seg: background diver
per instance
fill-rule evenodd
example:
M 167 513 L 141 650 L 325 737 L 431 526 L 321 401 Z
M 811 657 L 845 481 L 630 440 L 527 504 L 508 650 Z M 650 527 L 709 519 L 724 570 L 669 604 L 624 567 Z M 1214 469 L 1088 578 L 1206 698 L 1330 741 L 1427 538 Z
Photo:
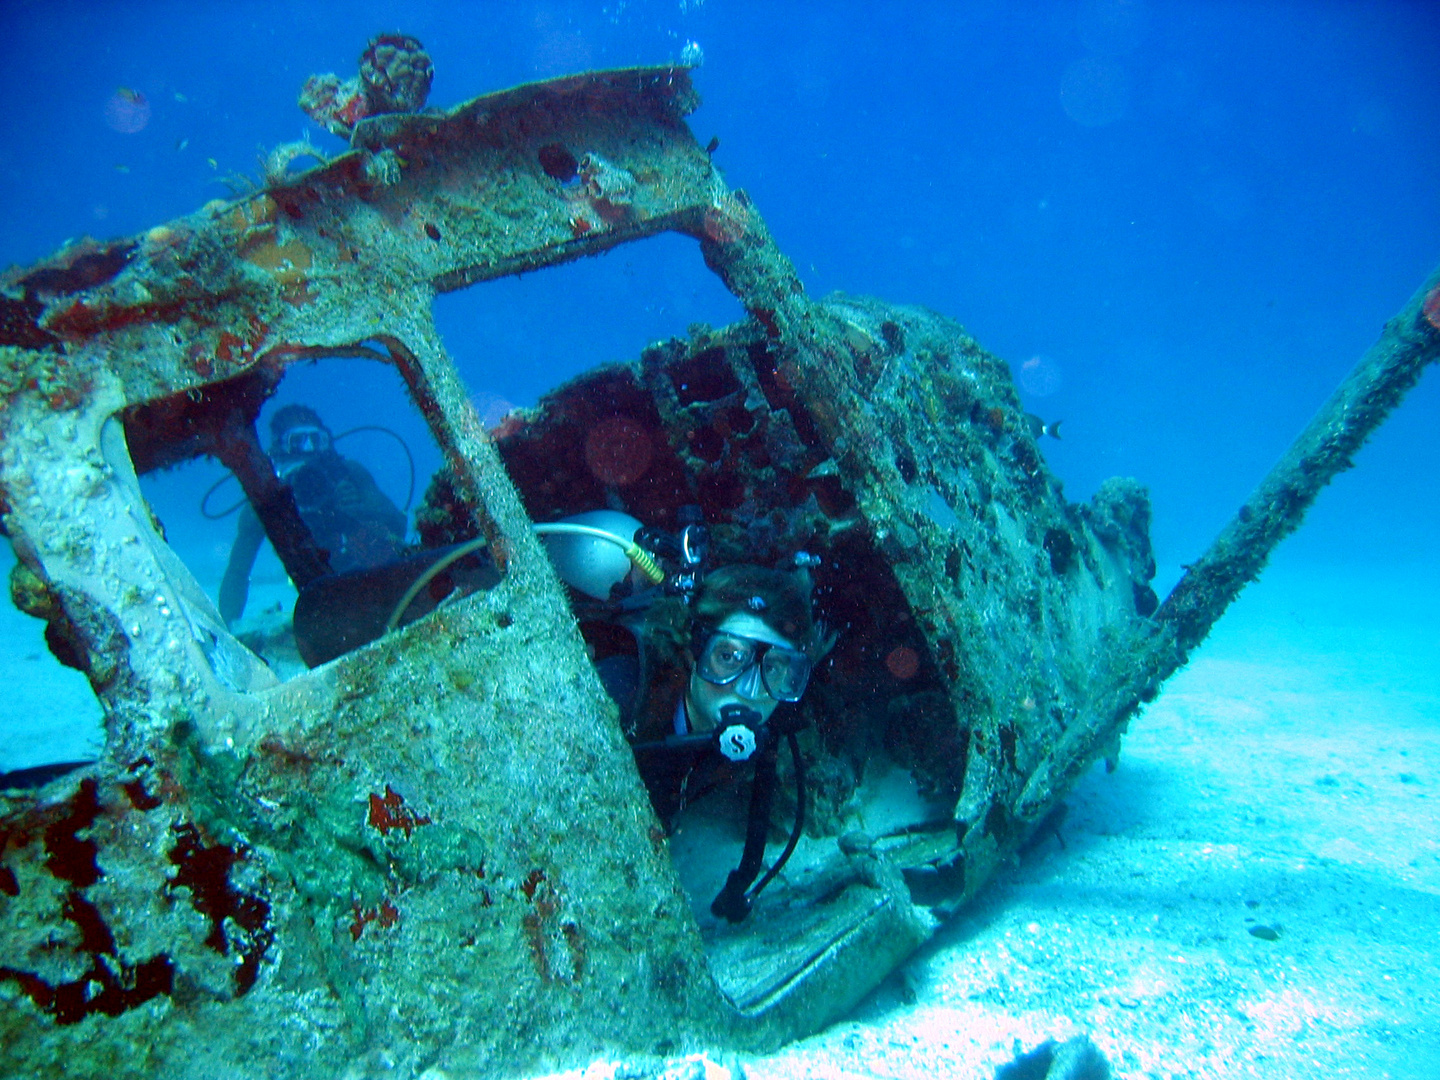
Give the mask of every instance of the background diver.
M 375 567 L 395 560 L 403 550 L 408 523 L 406 515 L 382 492 L 366 467 L 335 452 L 333 435 L 315 410 L 303 404 L 291 404 L 278 409 L 269 421 L 272 439 L 269 455 L 279 478 L 291 488 L 300 516 L 335 573 Z M 266 533 L 260 520 L 248 502 L 240 507 L 235 537 L 219 591 L 219 610 L 227 625 L 233 625 L 245 611 L 251 570 Z

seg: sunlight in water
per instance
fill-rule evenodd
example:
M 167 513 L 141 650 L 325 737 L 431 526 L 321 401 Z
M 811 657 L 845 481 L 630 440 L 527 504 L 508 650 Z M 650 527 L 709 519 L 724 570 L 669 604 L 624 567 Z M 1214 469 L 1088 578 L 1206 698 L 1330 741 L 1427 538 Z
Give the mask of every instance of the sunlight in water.
M 125 87 L 119 87 L 106 102 L 104 108 L 105 121 L 110 128 L 120 133 L 127 134 L 138 133 L 148 125 L 151 115 L 151 107 L 147 98 L 141 92 Z
M 1025 391 L 1037 397 L 1049 396 L 1060 390 L 1064 383 L 1063 374 L 1059 364 L 1051 358 L 1041 355 L 1034 355 L 1021 365 L 1019 375 L 1020 384 Z

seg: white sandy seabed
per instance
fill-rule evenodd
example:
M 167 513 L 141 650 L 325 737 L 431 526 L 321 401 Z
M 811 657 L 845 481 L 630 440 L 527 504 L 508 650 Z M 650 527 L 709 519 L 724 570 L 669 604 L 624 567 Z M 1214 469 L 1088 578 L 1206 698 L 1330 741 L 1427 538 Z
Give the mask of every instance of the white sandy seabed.
M 997 1066 L 1044 1041 L 1088 1035 L 1118 1078 L 1440 1078 L 1440 575 L 1433 569 L 1308 568 L 1280 563 L 1243 595 L 1192 660 L 1133 724 L 1114 775 L 1097 766 L 1073 792 L 1059 839 L 1044 840 L 846 1020 L 773 1056 L 728 1063 L 750 1080 L 993 1077 Z M 46 667 L 35 622 L 12 610 L 0 615 L 0 675 L 8 689 L 0 726 L 0 770 L 83 754 L 94 730 L 74 721 L 94 705 L 80 676 Z M 730 1071 L 681 1067 L 677 1075 Z
M 1114 775 L 1097 766 L 1073 791 L 1059 841 L 1046 840 L 964 912 L 850 1019 L 769 1058 L 742 1063 L 747 1080 L 989 1077 L 1018 1051 L 1084 1034 L 1104 1053 L 1116 1078 L 1440 1079 L 1440 577 L 1432 567 L 1412 573 L 1277 564 L 1233 606 L 1189 664 L 1132 725 Z

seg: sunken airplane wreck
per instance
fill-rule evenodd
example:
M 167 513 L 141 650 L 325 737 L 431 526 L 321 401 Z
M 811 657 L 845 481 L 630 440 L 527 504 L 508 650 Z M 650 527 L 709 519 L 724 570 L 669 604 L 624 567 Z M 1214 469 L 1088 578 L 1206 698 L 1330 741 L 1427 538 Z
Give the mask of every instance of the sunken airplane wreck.
M 810 299 L 745 193 L 727 187 L 683 120 L 697 102 L 686 67 L 595 72 L 490 94 L 443 113 L 379 111 L 354 123 L 350 152 L 122 242 L 78 244 L 7 278 L 0 304 L 0 487 L 17 605 L 45 620 L 52 651 L 87 674 L 105 710 L 103 760 L 0 803 L 0 1040 L 16 1074 L 125 1077 L 215 1076 L 243 1066 L 274 1076 L 492 1076 L 587 1062 L 602 1053 L 675 1054 L 706 1046 L 761 1050 L 815 1030 L 856 1004 L 1012 857 L 1090 763 L 1115 754 L 1123 727 L 1186 657 L 1315 495 L 1435 355 L 1438 335 L 1416 299 L 1173 595 L 1158 603 L 1143 487 L 1113 479 L 1086 505 L 1069 504 L 1043 462 L 1004 365 L 939 315 L 853 296 Z M 843 632 L 798 705 L 806 835 L 743 921 L 707 917 L 715 881 L 653 813 L 616 705 L 597 676 L 566 591 L 532 526 L 600 508 L 622 510 L 663 537 L 703 520 L 712 566 L 810 557 L 824 618 Z M 750 315 L 581 375 L 491 437 L 431 322 L 436 294 L 594 254 L 670 230 L 688 236 Z M 336 357 L 381 361 L 399 374 L 444 457 L 418 521 L 425 548 L 368 576 L 333 576 L 254 430 L 259 412 L 293 364 Z M 301 595 L 283 634 L 239 640 L 172 547 L 138 479 L 203 456 L 234 472 Z M 700 799 L 686 812 L 724 843 L 732 867 L 743 828 L 733 806 Z M 767 858 L 777 860 L 797 806 L 784 755 Z M 606 470 L 586 466 L 596 433 L 645 450 Z M 673 550 L 657 546 L 660 573 L 685 571 Z M 283 680 L 284 648 L 309 660 Z

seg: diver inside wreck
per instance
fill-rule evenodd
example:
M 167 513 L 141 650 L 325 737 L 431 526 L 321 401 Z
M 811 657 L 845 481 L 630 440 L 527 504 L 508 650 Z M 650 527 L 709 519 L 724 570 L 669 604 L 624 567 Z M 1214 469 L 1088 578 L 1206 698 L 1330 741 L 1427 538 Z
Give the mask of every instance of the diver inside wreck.
M 748 196 L 729 188 L 683 119 L 697 103 L 686 66 L 597 71 L 493 93 L 444 111 L 422 109 L 431 69 L 412 38 L 372 42 L 361 76 L 410 88 L 399 96 L 322 82 L 309 102 L 351 139 L 345 154 L 132 239 L 76 246 L 4 282 L 0 495 L 18 560 L 10 593 L 94 687 L 108 726 L 103 757 L 39 790 L 0 793 L 0 985 L 10 997 L 0 1037 L 33 1073 L 70 1061 L 126 1062 L 124 1076 L 218 1073 L 258 1059 L 284 1061 L 284 1075 L 334 1075 L 369 1053 L 400 1074 L 514 1074 L 543 1062 L 584 1063 L 599 1051 L 774 1046 L 842 1016 L 987 884 L 1158 690 L 1383 410 L 1348 409 L 1254 505 L 1162 605 L 1156 602 L 1146 489 L 1114 478 L 1083 504 L 1069 502 L 1046 465 L 1005 363 L 938 313 L 845 294 L 811 299 Z M 595 366 L 488 431 L 432 320 L 436 296 L 666 234 L 684 236 L 746 310 L 743 320 L 654 343 L 632 360 Z M 255 431 L 283 380 L 308 363 L 371 362 L 399 380 L 435 446 L 433 477 L 415 520 L 418 548 L 341 574 Z M 295 592 L 268 635 L 238 637 L 170 541 L 168 513 L 146 495 L 154 477 L 210 457 L 234 474 Z M 724 745 L 752 760 L 749 805 L 731 784 L 694 799 Z M 1438 347 L 1416 301 L 1396 325 L 1415 373 Z M 575 549 L 586 535 L 620 566 L 592 580 Z
M 710 905 L 710 913 L 734 923 L 743 922 L 760 891 L 781 872 L 802 835 L 806 800 L 802 755 L 796 737 L 799 726 L 788 713 L 775 720 L 776 708 L 800 702 L 814 666 L 828 652 L 836 640 L 812 614 L 810 577 L 803 565 L 790 573 L 744 564 L 715 569 L 696 581 L 699 558 L 686 561 L 686 570 L 668 591 L 693 607 L 659 616 L 667 601 L 656 594 L 633 602 L 628 596 L 601 613 L 591 605 L 581 628 L 606 688 L 622 711 L 622 723 L 633 744 L 653 807 L 670 832 L 680 811 L 718 785 L 733 780 L 734 769 L 747 763 L 752 771 L 742 860 Z M 794 787 L 794 823 L 784 850 L 761 875 L 777 778 L 777 749 L 782 738 L 788 746 Z M 595 544 L 595 536 L 561 537 L 565 547 L 551 553 L 566 584 L 592 591 L 596 583 L 582 544 Z M 603 656 L 598 651 L 614 641 L 614 627 L 629 631 L 621 649 Z M 658 656 L 683 657 L 679 671 L 667 676 Z M 688 552 L 696 525 L 689 525 L 676 546 Z M 689 647 L 677 647 L 676 628 Z

